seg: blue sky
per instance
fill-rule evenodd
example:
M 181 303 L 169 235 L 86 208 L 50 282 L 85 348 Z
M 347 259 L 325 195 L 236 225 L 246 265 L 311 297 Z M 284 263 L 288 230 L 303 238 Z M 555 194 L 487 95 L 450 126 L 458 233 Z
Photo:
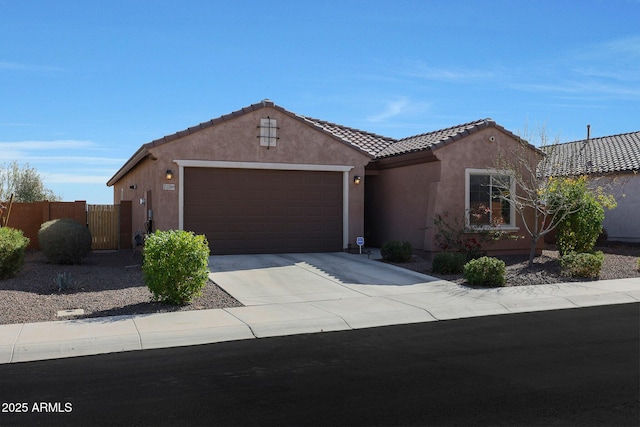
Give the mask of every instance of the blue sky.
M 42 174 L 46 186 L 66 200 L 86 200 L 90 203 L 112 203 L 114 193 L 105 183 L 142 144 L 269 98 L 290 111 L 393 137 L 404 137 L 489 117 L 515 133 L 543 126 L 551 137 L 569 141 L 585 138 L 588 123 L 593 137 L 640 131 L 640 0 L 550 0 L 470 1 L 456 0 L 386 1 L 368 0 L 268 1 L 142 0 L 130 1 L 0 0 L 0 163 L 28 163 Z

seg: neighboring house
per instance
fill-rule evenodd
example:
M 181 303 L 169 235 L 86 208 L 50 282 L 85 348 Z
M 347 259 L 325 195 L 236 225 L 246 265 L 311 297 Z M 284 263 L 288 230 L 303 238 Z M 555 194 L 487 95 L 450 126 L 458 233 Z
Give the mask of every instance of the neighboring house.
M 546 176 L 570 176 L 587 175 L 592 179 L 599 178 L 608 188 L 617 199 L 618 205 L 614 210 L 605 210 L 605 219 L 603 225 L 610 241 L 640 242 L 640 131 L 624 134 L 595 138 L 547 146 L 541 149 L 548 154 L 544 162 Z
M 512 209 L 492 194 L 492 183 L 510 178 L 491 170 L 500 151 L 523 146 L 519 138 L 490 119 L 486 119 L 399 140 L 299 115 L 266 100 L 240 110 L 141 146 L 106 184 L 114 187 L 114 202 L 133 200 L 133 230 L 142 229 L 146 220 L 152 219 L 154 229 L 187 229 L 207 236 L 213 254 L 341 251 L 355 244 L 357 236 L 364 236 L 368 245 L 379 246 L 389 240 L 408 240 L 416 250 L 435 252 L 433 218 L 438 213 L 463 218 L 466 213 L 483 206 L 483 214 L 466 219 L 471 228 L 499 222 L 504 230 L 524 237 L 520 220 Z M 528 239 L 514 239 L 494 244 L 493 253 L 529 253 Z M 540 152 L 527 144 L 525 149 L 529 164 L 535 166 Z

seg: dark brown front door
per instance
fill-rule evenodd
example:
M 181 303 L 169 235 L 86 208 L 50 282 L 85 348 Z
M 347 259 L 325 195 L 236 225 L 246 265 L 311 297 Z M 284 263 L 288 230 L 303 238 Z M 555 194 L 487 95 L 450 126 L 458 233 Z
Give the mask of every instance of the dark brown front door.
M 342 172 L 206 168 L 192 168 L 186 167 L 184 175 L 184 228 L 207 236 L 212 254 L 286 253 L 291 252 L 326 252 L 342 250 Z

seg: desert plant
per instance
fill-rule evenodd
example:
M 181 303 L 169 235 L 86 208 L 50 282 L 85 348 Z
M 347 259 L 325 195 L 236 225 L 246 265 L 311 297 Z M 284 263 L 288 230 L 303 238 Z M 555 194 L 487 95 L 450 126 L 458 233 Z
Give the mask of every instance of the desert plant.
M 25 252 L 30 240 L 24 236 L 21 230 L 5 227 L 0 227 L 0 279 L 12 277 L 20 271 L 24 265 Z
M 506 266 L 505 262 L 496 258 L 484 256 L 484 257 L 469 261 L 463 268 L 464 277 L 471 285 L 494 286 L 503 286 L 506 282 Z
M 637 270 L 640 271 L 640 258 L 638 258 L 637 263 Z
M 436 274 L 457 274 L 462 273 L 464 265 L 467 261 L 465 254 L 458 252 L 440 252 L 434 256 L 432 264 L 432 272 Z
M 556 241 L 560 254 L 572 252 L 584 253 L 592 251 L 600 234 L 603 230 L 602 224 L 604 219 L 604 208 L 612 209 L 616 205 L 615 200 L 612 196 L 604 194 L 597 189 L 593 191 L 587 187 L 586 177 L 582 176 L 574 179 L 568 177 L 562 184 L 557 186 L 557 191 L 564 193 L 563 198 L 572 199 L 577 207 L 575 211 L 567 215 L 558 223 Z
M 56 277 L 54 278 L 54 282 L 56 285 L 58 292 L 63 292 L 73 287 L 75 281 L 70 274 L 64 272 L 62 273 L 57 273 Z
M 144 257 L 142 269 L 145 283 L 152 293 L 154 301 L 159 301 L 178 305 L 187 303 L 197 296 L 205 285 L 208 278 L 209 247 L 205 236 L 182 230 L 159 231 L 159 230 L 147 237 L 145 242 Z
M 517 238 L 517 236 L 512 235 L 500 229 L 497 223 L 485 228 L 469 230 L 465 225 L 464 218 L 452 217 L 447 211 L 442 214 L 435 214 L 433 222 L 437 231 L 434 237 L 435 242 L 439 248 L 445 251 L 459 252 L 464 253 L 467 261 L 483 256 L 486 253 L 484 249 L 485 245 L 489 243 L 507 239 Z
M 57 219 L 43 223 L 38 233 L 38 238 L 41 249 L 50 262 L 58 264 L 76 264 L 80 263 L 82 258 L 91 250 L 92 238 L 91 233 L 87 227 L 72 219 L 64 218 L 66 219 Z
M 412 246 L 409 242 L 403 241 L 405 242 L 394 240 L 385 243 L 381 249 L 381 254 L 383 258 L 388 261 L 395 262 L 407 262 L 411 259 L 412 253 Z
M 600 274 L 601 268 L 604 261 L 604 254 L 600 251 L 590 253 L 582 253 L 570 252 L 565 254 L 560 258 L 560 262 L 563 274 L 570 277 L 593 278 L 598 278 Z

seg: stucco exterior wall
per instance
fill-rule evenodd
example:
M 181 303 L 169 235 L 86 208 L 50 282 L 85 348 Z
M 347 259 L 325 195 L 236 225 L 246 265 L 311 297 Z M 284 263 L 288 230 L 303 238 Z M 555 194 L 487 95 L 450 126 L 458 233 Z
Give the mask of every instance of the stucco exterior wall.
M 430 201 L 433 197 L 433 184 L 439 180 L 440 171 L 439 162 L 430 162 L 395 168 L 381 169 L 374 175 L 367 175 L 365 184 L 370 186 L 367 190 L 367 231 L 368 243 L 378 247 L 391 240 L 409 241 L 414 249 L 425 249 L 425 233 L 428 222 Z
M 442 172 L 433 213 L 443 213 L 447 212 L 451 215 L 458 215 L 461 220 L 465 212 L 465 179 L 466 169 L 491 169 L 500 168 L 502 164 L 515 165 L 520 165 L 522 174 L 527 173 L 524 166 L 523 159 L 527 159 L 531 168 L 535 168 L 538 160 L 537 156 L 533 150 L 523 148 L 520 143 L 508 135 L 495 128 L 487 128 L 437 150 L 436 155 L 441 161 Z M 512 238 L 489 244 L 486 248 L 489 254 L 529 253 L 531 240 L 519 215 L 516 215 L 516 226 L 520 230 L 509 233 Z M 433 241 L 436 230 L 432 227 L 427 238 L 427 251 L 435 251 L 439 250 Z M 542 238 L 538 245 L 538 252 L 542 250 L 543 244 Z M 533 218 L 531 212 L 527 217 L 530 224 Z M 429 220 L 433 225 L 433 217 Z
M 114 204 L 119 204 L 122 200 L 127 200 L 131 201 L 132 219 L 132 232 L 134 236 L 137 230 L 144 231 L 149 209 L 153 210 L 153 229 L 156 229 L 155 221 L 157 217 L 166 222 L 167 215 L 158 208 L 167 202 L 160 197 L 162 190 L 162 183 L 169 183 L 165 177 L 166 170 L 171 169 L 171 165 L 166 162 L 159 163 L 148 158 L 146 158 L 132 170 L 114 185 Z M 162 166 L 163 164 L 169 164 L 163 170 Z
M 489 127 L 434 150 L 435 158 L 425 157 L 425 162 L 406 166 L 386 166 L 382 160 L 377 170 L 372 170 L 367 178 L 367 199 L 366 226 L 371 243 L 379 246 L 390 240 L 405 240 L 410 242 L 415 249 L 431 253 L 440 251 L 433 240 L 438 231 L 434 224 L 435 214 L 448 214 L 448 221 L 453 225 L 456 219 L 460 225 L 464 224 L 466 183 L 466 169 L 496 169 L 499 155 L 511 164 L 520 165 L 524 155 L 533 166 L 538 161 L 535 152 L 529 149 L 523 150 L 519 142 L 495 127 Z M 520 218 L 516 215 L 516 226 L 520 228 L 509 233 L 516 238 L 489 244 L 485 247 L 490 254 L 529 253 L 530 241 Z M 543 242 L 539 242 L 538 251 L 542 249 Z
M 612 193 L 617 197 L 617 207 L 612 210 L 605 210 L 605 218 L 603 222 L 603 226 L 608 235 L 608 240 L 612 241 L 631 242 L 640 242 L 640 175 L 634 174 L 628 174 L 624 175 L 619 175 L 613 183 Z
M 150 156 L 114 184 L 114 199 L 116 203 L 122 200 L 133 200 L 133 230 L 141 228 L 144 223 L 149 204 L 140 205 L 139 200 L 151 194 L 151 206 L 153 210 L 154 229 L 177 229 L 179 225 L 179 193 L 181 176 L 175 160 L 206 160 L 244 162 L 325 165 L 343 165 L 354 166 L 349 173 L 349 221 L 349 241 L 355 243 L 355 238 L 364 234 L 364 185 L 353 184 L 353 177 L 357 175 L 364 177 L 364 167 L 370 160 L 369 156 L 350 147 L 328 135 L 274 108 L 266 107 L 228 120 L 187 135 L 181 138 L 149 149 Z M 260 146 L 259 133 L 260 118 L 277 119 L 278 139 L 275 147 Z M 173 178 L 169 181 L 164 177 L 167 169 L 173 170 Z M 174 184 L 174 190 L 163 189 L 163 184 Z M 130 189 L 129 185 L 137 185 L 135 190 Z

